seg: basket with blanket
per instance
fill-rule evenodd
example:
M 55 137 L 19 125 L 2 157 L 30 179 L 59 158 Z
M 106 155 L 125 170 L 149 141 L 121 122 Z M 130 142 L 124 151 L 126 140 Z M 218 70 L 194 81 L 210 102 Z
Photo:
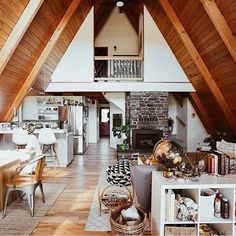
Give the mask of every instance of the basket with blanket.
M 111 228 L 113 235 L 125 235 L 129 236 L 142 235 L 146 224 L 146 215 L 141 208 L 137 208 L 133 205 L 131 200 L 131 202 L 120 204 L 120 206 L 110 210 L 110 220 Z

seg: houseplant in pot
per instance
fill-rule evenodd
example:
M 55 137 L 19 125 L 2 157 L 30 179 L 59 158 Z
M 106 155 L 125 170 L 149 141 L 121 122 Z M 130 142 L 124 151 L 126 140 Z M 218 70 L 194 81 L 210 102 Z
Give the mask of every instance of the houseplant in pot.
M 170 117 L 168 119 L 168 130 L 171 134 L 173 130 L 173 128 L 174 120 Z
M 122 126 L 117 128 L 113 128 L 113 136 L 123 140 L 123 144 L 118 144 L 117 146 L 117 150 L 121 151 L 125 151 L 127 147 L 128 149 L 129 147 L 130 130 L 130 129 L 129 125 L 122 125 Z

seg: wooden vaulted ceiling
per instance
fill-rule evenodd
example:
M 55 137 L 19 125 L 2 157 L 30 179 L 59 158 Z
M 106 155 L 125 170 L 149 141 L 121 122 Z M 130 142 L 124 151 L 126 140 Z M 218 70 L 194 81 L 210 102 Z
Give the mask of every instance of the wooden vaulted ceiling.
M 145 5 L 195 89 L 196 93 L 187 94 L 206 128 L 211 134 L 217 129 L 225 130 L 231 133 L 236 133 L 236 41 L 236 0 L 142 0 Z M 40 91 L 45 90 L 50 80 L 52 74 L 76 33 L 93 5 L 95 10 L 95 37 L 99 33 L 115 5 L 115 0 L 108 1 L 104 0 L 35 0 L 35 6 L 29 7 L 30 0 L 0 0 L 0 46 L 1 52 L 6 60 L 0 63 L 0 121 L 11 120 L 13 107 L 17 108 L 31 87 Z M 126 4 L 122 9 L 137 33 L 139 15 L 142 10 L 142 4 L 138 3 Z M 12 48 L 11 52 L 4 51 L 4 46 L 9 39 Z M 23 17 L 27 8 L 33 17 Z M 20 33 L 16 28 L 17 23 L 22 24 Z

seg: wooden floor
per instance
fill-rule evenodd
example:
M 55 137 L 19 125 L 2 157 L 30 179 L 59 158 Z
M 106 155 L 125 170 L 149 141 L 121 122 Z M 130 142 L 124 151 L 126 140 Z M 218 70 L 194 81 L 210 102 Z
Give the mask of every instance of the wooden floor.
M 69 167 L 57 169 L 57 174 L 55 175 L 52 169 L 46 169 L 44 175 L 44 182 L 51 182 L 66 183 L 67 185 L 66 189 L 60 196 L 50 210 L 33 232 L 32 235 L 111 235 L 111 232 L 92 232 L 84 231 L 85 226 L 97 184 L 102 170 L 109 165 L 116 163 L 115 152 L 113 149 L 109 148 L 109 139 L 100 139 L 98 144 L 89 145 L 85 155 L 81 155 L 75 156 L 74 160 Z

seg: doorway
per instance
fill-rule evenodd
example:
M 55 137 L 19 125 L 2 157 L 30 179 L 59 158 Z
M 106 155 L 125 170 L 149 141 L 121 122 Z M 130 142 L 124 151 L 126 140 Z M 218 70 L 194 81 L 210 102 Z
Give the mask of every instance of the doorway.
M 110 109 L 108 108 L 100 108 L 100 128 L 99 126 L 100 130 L 100 137 L 109 137 L 110 135 Z
M 95 78 L 102 78 L 100 77 L 107 78 L 108 76 L 108 61 L 106 60 L 95 60 Z M 108 56 L 108 47 L 95 47 L 95 56 Z

